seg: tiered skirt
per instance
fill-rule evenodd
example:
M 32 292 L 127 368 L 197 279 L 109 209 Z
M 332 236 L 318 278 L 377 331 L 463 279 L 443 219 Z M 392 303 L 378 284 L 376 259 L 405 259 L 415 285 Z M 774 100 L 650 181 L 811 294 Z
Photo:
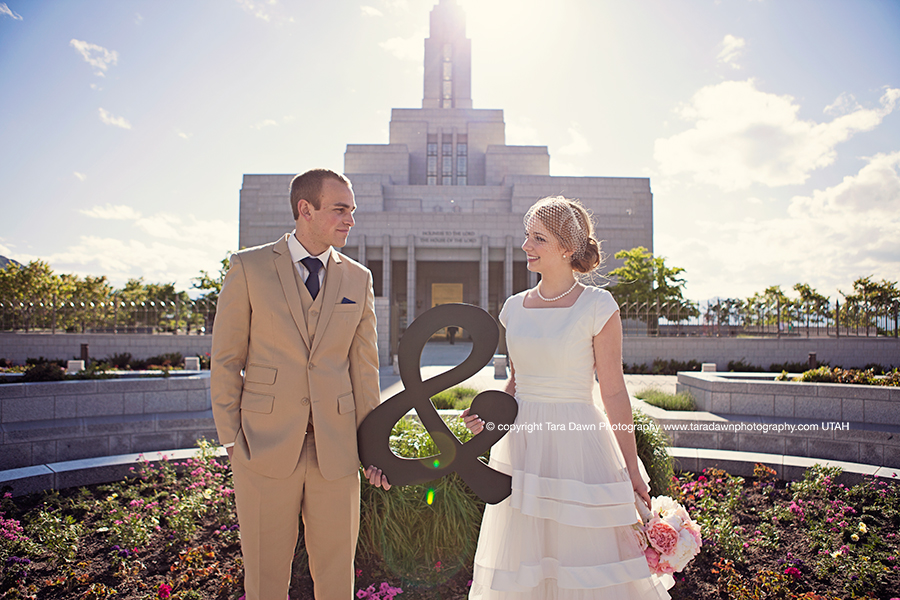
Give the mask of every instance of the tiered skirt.
M 486 506 L 476 552 L 470 600 L 502 599 L 579 600 L 649 600 L 670 598 L 662 581 L 651 574 L 632 526 L 639 522 L 634 493 L 619 447 L 603 412 L 591 402 L 536 402 L 519 400 L 518 429 L 510 432 L 492 448 L 491 467 L 512 476 L 512 494 L 501 503 Z

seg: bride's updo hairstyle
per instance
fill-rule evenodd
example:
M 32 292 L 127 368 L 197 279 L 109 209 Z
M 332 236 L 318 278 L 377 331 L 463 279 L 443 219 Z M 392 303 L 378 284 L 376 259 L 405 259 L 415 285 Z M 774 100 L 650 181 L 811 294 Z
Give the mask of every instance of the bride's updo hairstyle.
M 594 237 L 593 225 L 590 216 L 585 208 L 579 201 L 566 199 L 562 196 L 545 197 L 536 202 L 525 215 L 524 223 L 527 230 L 534 219 L 538 219 L 556 238 L 562 247 L 570 253 L 571 264 L 574 271 L 584 274 L 592 272 L 600 265 L 601 257 L 599 244 Z

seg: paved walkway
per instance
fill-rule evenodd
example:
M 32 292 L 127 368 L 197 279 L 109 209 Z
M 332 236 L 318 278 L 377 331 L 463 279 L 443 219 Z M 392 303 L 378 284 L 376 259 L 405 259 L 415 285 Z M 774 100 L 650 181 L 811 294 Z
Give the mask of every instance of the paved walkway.
M 446 342 L 429 342 L 424 348 L 420 362 L 422 378 L 426 380 L 450 369 L 463 362 L 471 351 L 472 346 L 471 342 L 459 342 L 452 345 Z M 676 376 L 646 375 L 625 375 L 626 385 L 631 396 L 643 389 L 654 388 L 675 394 Z M 472 377 L 459 384 L 481 391 L 491 389 L 504 389 L 507 377 L 495 378 L 493 365 L 489 364 Z M 380 369 L 380 382 L 382 401 L 386 400 L 404 389 L 399 374 L 394 374 L 394 366 L 388 365 Z

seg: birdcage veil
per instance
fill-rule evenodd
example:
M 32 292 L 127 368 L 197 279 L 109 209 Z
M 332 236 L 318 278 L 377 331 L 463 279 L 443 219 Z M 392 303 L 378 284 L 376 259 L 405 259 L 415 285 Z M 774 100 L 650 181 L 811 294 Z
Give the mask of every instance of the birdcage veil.
M 598 275 L 601 259 L 599 243 L 595 240 L 592 220 L 589 211 L 577 200 L 571 200 L 561 196 L 551 196 L 537 201 L 527 212 L 524 218 L 525 230 L 531 230 L 535 224 L 540 223 L 555 237 L 566 253 L 579 280 L 595 285 L 606 278 Z
M 531 230 L 536 222 L 543 224 L 557 239 L 564 250 L 568 251 L 573 258 L 580 258 L 584 253 L 590 233 L 590 222 L 583 222 L 584 218 L 580 219 L 572 202 L 561 196 L 542 198 L 529 209 L 524 218 L 524 223 L 526 230 Z

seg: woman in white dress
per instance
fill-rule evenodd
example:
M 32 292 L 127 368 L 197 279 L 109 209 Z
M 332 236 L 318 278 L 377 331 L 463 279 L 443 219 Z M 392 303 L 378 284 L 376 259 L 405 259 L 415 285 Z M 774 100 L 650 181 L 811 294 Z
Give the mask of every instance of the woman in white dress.
M 512 369 L 506 389 L 519 403 L 515 427 L 492 448 L 490 466 L 512 476 L 512 494 L 499 504 L 486 506 L 475 557 L 470 599 L 642 600 L 669 597 L 664 585 L 651 573 L 631 525 L 639 522 L 634 498 L 650 505 L 649 489 L 637 456 L 630 403 L 622 371 L 622 329 L 616 302 L 606 290 L 580 284 L 574 273 L 589 273 L 600 265 L 600 252 L 588 214 L 579 202 L 555 196 L 538 201 L 525 216 L 527 268 L 542 275 L 536 287 L 508 298 L 499 316 L 505 328 Z M 467 411 L 462 414 L 468 428 L 476 434 L 489 424 Z M 605 413 L 593 400 L 595 372 Z

